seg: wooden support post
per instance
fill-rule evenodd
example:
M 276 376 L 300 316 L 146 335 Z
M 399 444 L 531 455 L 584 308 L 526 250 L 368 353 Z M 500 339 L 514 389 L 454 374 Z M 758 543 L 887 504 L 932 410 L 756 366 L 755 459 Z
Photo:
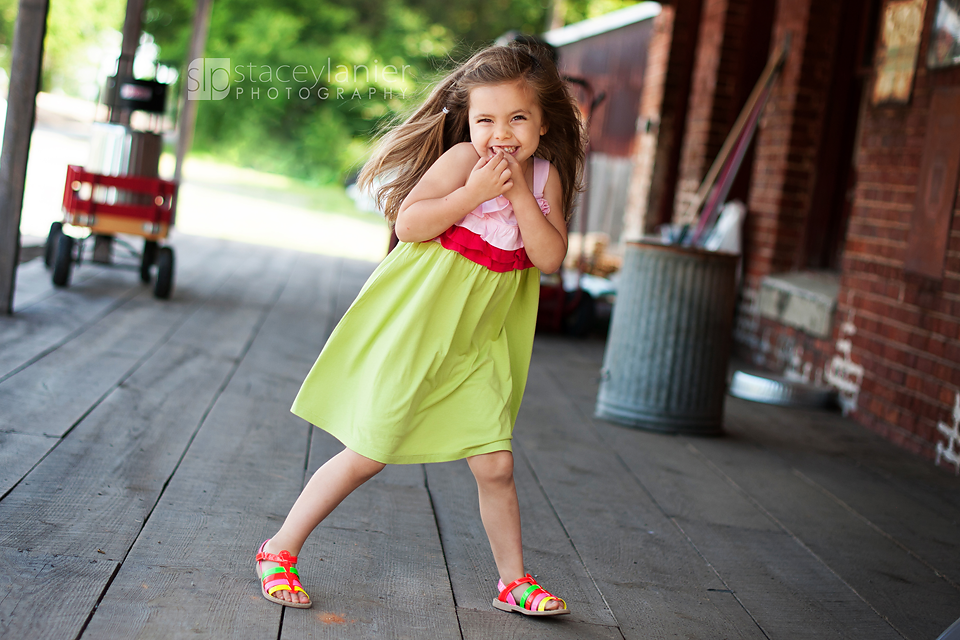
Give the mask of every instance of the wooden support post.
M 20 0 L 15 26 L 5 126 L 0 161 L 0 312 L 12 314 L 14 293 L 20 246 L 19 230 L 29 147 L 35 117 L 36 99 L 39 83 L 49 0 Z
M 181 92 L 180 107 L 177 126 L 177 141 L 175 170 L 173 180 L 178 186 L 181 182 L 183 161 L 191 145 L 195 126 L 197 105 L 195 100 L 187 100 L 188 80 L 186 70 L 181 77 Z M 210 17 L 212 12 L 213 0 L 196 0 L 196 7 L 191 38 L 185 65 L 187 70 L 192 61 L 202 56 L 208 32 Z
M 142 14 L 145 0 L 128 0 L 122 34 L 121 52 L 118 60 L 117 71 L 117 79 L 118 85 L 124 78 L 133 77 L 133 65 L 138 47 L 142 29 Z M 117 124 L 128 125 L 130 120 L 130 110 L 115 108 L 111 110 L 110 121 Z

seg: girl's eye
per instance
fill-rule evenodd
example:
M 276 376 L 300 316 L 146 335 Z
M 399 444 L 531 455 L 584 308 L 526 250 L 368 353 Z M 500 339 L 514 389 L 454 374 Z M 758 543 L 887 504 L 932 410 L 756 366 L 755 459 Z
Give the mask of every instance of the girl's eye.
M 526 117 L 522 115 L 519 115 L 514 117 L 514 120 L 526 120 Z

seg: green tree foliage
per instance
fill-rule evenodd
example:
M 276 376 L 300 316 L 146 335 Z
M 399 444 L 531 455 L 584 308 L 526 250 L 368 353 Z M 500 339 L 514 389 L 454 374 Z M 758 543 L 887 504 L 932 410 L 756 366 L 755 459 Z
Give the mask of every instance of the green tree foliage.
M 541 33 L 554 3 L 567 23 L 633 3 L 629 0 L 370 0 L 216 0 L 204 56 L 231 59 L 230 93 L 225 99 L 200 102 L 194 147 L 248 167 L 283 173 L 321 183 L 340 179 L 357 167 L 380 128 L 414 107 L 439 74 L 507 31 Z M 94 81 L 102 52 L 118 45 L 126 0 L 50 0 L 42 88 L 78 95 Z M 160 47 L 161 62 L 181 70 L 180 83 L 186 81 L 187 55 L 195 0 L 147 0 L 143 28 Z M 8 71 L 18 0 L 0 0 L 0 65 Z M 304 69 L 296 78 L 294 68 Z
M 564 24 L 570 24 L 584 20 L 590 19 L 637 4 L 637 0 L 565 0 L 562 4 L 562 16 Z
M 312 0 L 215 0 L 204 57 L 230 59 L 230 93 L 222 100 L 200 101 L 194 147 L 238 164 L 324 183 L 342 178 L 357 168 L 380 129 L 416 106 L 435 79 L 453 65 L 508 31 L 541 33 L 551 12 L 559 12 L 561 24 L 587 18 L 634 3 L 630 0 Z M 50 0 L 42 88 L 79 95 L 81 85 L 90 87 L 100 61 L 95 56 L 117 44 L 126 4 L 124 0 Z M 147 0 L 143 28 L 159 44 L 161 62 L 180 70 L 180 86 L 187 80 L 187 52 L 196 0 Z M 8 69 L 18 0 L 0 0 L 0 65 Z
M 41 89 L 46 91 L 55 90 L 78 96 L 82 85 L 90 83 L 96 76 L 101 60 L 100 53 L 112 43 L 118 45 L 118 31 L 123 24 L 125 0 L 50 0 L 44 44 L 44 56 Z M 0 66 L 9 73 L 18 0 L 0 0 Z
M 541 32 L 546 9 L 539 0 L 514 1 L 492 0 L 451 3 L 444 0 L 216 0 L 204 57 L 230 59 L 230 94 L 222 100 L 200 102 L 194 146 L 244 165 L 321 182 L 340 178 L 357 167 L 380 127 L 415 106 L 438 74 L 509 29 Z M 161 47 L 161 59 L 184 70 L 193 8 L 191 0 L 149 0 L 144 27 Z M 299 82 L 293 75 L 293 69 L 301 69 Z
M 549 2 L 530 1 L 518 2 L 514 0 L 469 0 L 454 2 L 447 0 L 411 0 L 409 5 L 422 13 L 433 23 L 442 25 L 454 34 L 455 46 L 451 52 L 454 58 L 460 59 L 487 45 L 504 33 L 512 31 L 534 34 L 542 32 L 545 28 Z
M 11 58 L 11 50 L 17 12 L 17 0 L 0 0 L 0 66 L 9 74 Z

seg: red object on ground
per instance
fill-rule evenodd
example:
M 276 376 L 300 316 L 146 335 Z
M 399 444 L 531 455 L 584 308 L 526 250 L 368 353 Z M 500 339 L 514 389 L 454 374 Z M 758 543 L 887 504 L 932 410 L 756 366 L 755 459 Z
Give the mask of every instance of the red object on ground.
M 69 165 L 67 173 L 63 201 L 63 209 L 69 223 L 93 227 L 99 215 L 144 222 L 145 235 L 153 235 L 173 223 L 177 186 L 175 182 L 140 176 L 108 176 L 90 172 L 76 165 Z M 113 203 L 103 202 L 99 187 L 114 188 L 120 191 L 152 197 L 149 204 L 138 204 L 127 202 Z M 89 189 L 83 189 L 84 184 L 92 185 Z

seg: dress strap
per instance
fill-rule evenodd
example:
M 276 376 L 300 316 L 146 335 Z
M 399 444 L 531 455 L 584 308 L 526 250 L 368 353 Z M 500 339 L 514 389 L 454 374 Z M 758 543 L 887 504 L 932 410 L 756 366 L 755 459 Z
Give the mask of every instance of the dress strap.
M 535 198 L 539 199 L 543 198 L 545 185 L 549 172 L 550 163 L 545 159 L 534 157 L 533 176 L 533 190 Z

